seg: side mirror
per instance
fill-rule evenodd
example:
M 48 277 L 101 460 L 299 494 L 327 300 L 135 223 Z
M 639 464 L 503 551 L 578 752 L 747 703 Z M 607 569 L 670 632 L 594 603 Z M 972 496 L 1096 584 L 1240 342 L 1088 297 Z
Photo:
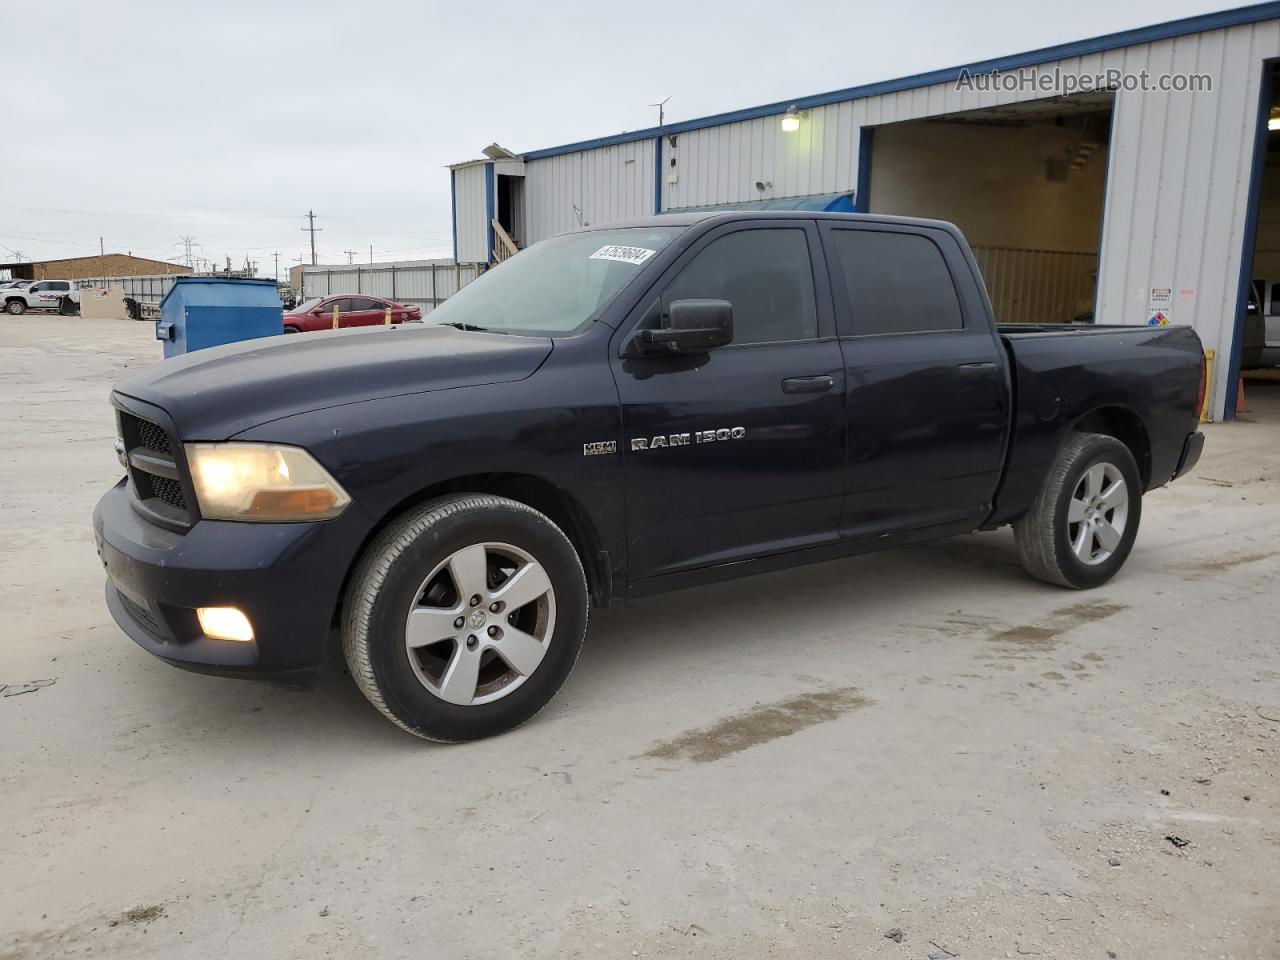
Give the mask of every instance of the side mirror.
M 641 330 L 637 339 L 647 353 L 699 353 L 731 343 L 733 339 L 733 312 L 731 303 L 724 300 L 702 299 L 688 299 L 671 302 L 668 313 L 662 318 L 660 329 Z

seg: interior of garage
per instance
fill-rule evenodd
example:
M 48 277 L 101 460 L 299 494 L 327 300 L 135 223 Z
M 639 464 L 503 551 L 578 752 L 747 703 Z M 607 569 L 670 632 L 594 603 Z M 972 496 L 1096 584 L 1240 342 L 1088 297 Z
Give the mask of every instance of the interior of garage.
M 1256 225 L 1252 246 L 1251 275 L 1240 349 L 1240 364 L 1243 389 L 1237 394 L 1237 415 L 1246 419 L 1262 415 L 1270 417 L 1280 416 L 1280 71 L 1273 67 L 1268 70 L 1269 103 L 1264 105 L 1265 140 L 1254 212 Z
M 974 249 L 1000 322 L 1051 323 L 1092 321 L 1114 95 L 1106 91 L 1067 97 L 1057 97 L 875 127 L 873 135 L 867 205 L 869 212 L 946 219 L 959 225 Z

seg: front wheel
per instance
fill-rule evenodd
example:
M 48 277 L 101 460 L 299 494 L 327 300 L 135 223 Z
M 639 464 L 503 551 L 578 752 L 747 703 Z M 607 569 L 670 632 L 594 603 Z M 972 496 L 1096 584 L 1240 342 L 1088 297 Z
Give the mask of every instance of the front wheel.
M 23 314 L 26 309 L 26 304 L 20 300 L 15 299 L 9 301 L 6 306 L 6 309 L 9 314 L 15 316 Z
M 1072 435 L 1063 445 L 1029 511 L 1014 526 L 1015 538 L 1024 568 L 1036 578 L 1065 587 L 1084 589 L 1101 585 L 1111 579 L 1125 563 L 1136 537 L 1141 514 L 1142 482 L 1134 459 L 1127 446 L 1111 436 L 1082 433 Z
M 572 544 L 548 517 L 522 503 L 489 494 L 461 494 L 428 502 L 394 521 L 362 555 L 347 591 L 342 632 L 346 662 L 361 691 L 388 719 L 421 738 L 447 742 L 474 740 L 508 731 L 533 717 L 560 688 L 575 663 L 584 639 L 589 601 L 583 568 Z

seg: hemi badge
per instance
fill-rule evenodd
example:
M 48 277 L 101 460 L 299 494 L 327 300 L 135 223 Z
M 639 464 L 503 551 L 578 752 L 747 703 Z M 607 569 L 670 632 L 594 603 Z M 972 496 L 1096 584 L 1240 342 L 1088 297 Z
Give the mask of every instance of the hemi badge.
M 612 454 L 616 452 L 616 441 L 602 441 L 598 442 L 585 443 L 583 446 L 583 456 L 592 456 Z

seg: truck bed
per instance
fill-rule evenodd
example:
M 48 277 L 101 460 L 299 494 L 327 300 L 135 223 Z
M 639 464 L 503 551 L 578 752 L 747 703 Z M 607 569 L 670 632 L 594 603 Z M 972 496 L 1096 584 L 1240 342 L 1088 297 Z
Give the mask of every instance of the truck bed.
M 1087 415 L 1106 417 L 1111 432 L 1128 432 L 1141 453 L 1137 458 L 1147 489 L 1169 482 L 1178 463 L 1187 434 L 1197 427 L 1195 404 L 1203 354 L 1199 338 L 1189 326 L 1057 325 L 997 324 L 997 331 L 1009 358 L 1014 404 L 1010 455 L 994 518 L 997 522 L 1016 516 L 1029 505 L 1060 443 L 1062 434 Z

